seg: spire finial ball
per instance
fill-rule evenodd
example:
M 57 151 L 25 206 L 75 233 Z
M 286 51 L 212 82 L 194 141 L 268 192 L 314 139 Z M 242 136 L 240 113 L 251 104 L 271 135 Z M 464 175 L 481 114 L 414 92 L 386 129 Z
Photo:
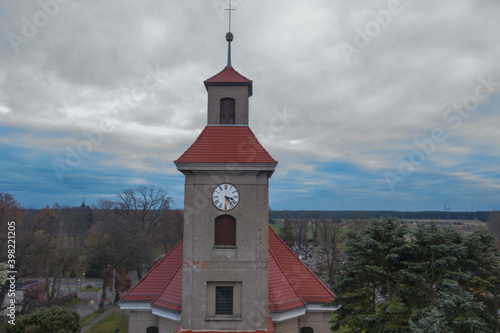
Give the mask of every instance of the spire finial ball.
M 233 34 L 230 32 L 229 31 L 226 35 L 226 41 L 231 42 L 233 41 Z

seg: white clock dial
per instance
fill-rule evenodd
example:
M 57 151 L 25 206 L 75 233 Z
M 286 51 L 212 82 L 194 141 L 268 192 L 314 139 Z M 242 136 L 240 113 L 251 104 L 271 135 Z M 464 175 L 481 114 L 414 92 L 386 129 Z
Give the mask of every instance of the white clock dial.
M 225 211 L 229 211 L 235 208 L 239 201 L 239 193 L 236 187 L 231 184 L 224 183 L 217 186 L 214 190 L 212 196 L 212 200 L 215 206 L 220 210 Z

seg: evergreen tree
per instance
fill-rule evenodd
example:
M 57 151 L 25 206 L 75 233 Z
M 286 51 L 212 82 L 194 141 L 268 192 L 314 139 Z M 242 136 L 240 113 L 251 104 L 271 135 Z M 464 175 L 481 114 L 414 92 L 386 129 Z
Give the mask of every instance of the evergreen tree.
M 465 242 L 468 252 L 467 260 L 464 264 L 471 277 L 468 283 L 468 287 L 473 293 L 475 300 L 483 305 L 483 311 L 479 311 L 479 315 L 488 323 L 488 327 L 494 328 L 496 332 L 500 332 L 500 252 L 495 245 L 495 239 L 490 235 L 480 231 L 476 231 L 468 237 Z
M 373 220 L 370 226 L 362 231 L 350 232 L 348 236 L 347 253 L 349 257 L 349 262 L 341 267 L 340 273 L 337 277 L 335 292 L 337 297 L 332 305 L 341 307 L 336 311 L 337 319 L 333 330 L 338 330 L 342 326 L 350 328 L 352 332 L 374 332 L 391 331 L 395 332 L 407 330 L 409 326 L 406 314 L 408 310 L 399 295 L 397 282 L 399 273 L 402 265 L 399 259 L 399 255 L 405 245 L 406 228 L 394 219 L 390 218 L 381 220 Z
M 394 219 L 374 221 L 364 232 L 349 234 L 348 248 L 349 262 L 341 268 L 341 274 L 337 277 L 336 298 L 332 305 L 339 306 L 334 331 L 344 326 L 355 332 L 500 332 L 498 313 L 500 292 L 500 257 L 492 238 L 484 233 L 477 232 L 469 236 L 465 236 L 450 228 L 442 228 L 433 223 L 426 225 L 419 225 L 415 231 L 409 232 Z
M 410 287 L 406 289 L 405 295 L 412 310 L 412 315 L 408 318 L 421 326 L 423 322 L 431 322 L 438 312 L 444 318 L 441 332 L 481 332 L 488 331 L 484 313 L 481 307 L 482 303 L 476 299 L 470 286 L 472 278 L 478 268 L 470 265 L 472 253 L 471 249 L 477 246 L 478 239 L 467 238 L 452 228 L 444 227 L 439 227 L 434 223 L 427 225 L 419 225 L 411 235 L 410 243 L 412 251 L 406 257 L 406 274 L 401 284 L 406 284 Z M 412 274 L 420 279 L 406 279 Z

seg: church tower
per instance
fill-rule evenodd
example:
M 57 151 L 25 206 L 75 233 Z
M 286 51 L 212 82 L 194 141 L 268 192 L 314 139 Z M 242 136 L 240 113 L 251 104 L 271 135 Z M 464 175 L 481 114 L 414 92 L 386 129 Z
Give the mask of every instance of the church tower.
M 259 142 L 249 126 L 249 99 L 252 95 L 252 81 L 236 71 L 231 64 L 231 43 L 234 36 L 230 32 L 225 36 L 228 43 L 228 62 L 222 71 L 204 81 L 208 95 L 207 124 L 193 144 L 174 162 L 177 168 L 185 177 L 184 218 L 184 238 L 165 255 L 140 281 L 121 297 L 120 308 L 129 313 L 129 333 L 231 333 L 236 332 L 259 333 L 321 333 L 330 331 L 331 312 L 335 309 L 323 306 L 334 299 L 334 294 L 306 266 L 278 236 L 269 225 L 269 208 L 268 196 L 269 182 L 277 163 Z
M 249 98 L 252 94 L 252 81 L 237 72 L 231 65 L 230 49 L 233 36 L 230 32 L 225 36 L 228 43 L 228 65 L 220 72 L 204 82 L 208 95 L 207 125 L 193 144 L 175 162 L 177 169 L 185 175 L 184 224 L 182 279 L 182 303 L 181 326 L 185 331 L 234 331 L 265 332 L 268 325 L 269 312 L 268 273 L 268 182 L 275 169 L 277 163 L 258 141 L 249 126 Z

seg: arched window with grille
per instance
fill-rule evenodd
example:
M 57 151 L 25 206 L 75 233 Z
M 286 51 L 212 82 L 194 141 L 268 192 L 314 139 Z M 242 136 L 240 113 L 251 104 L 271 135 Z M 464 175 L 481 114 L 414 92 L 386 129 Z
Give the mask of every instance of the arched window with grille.
M 146 333 L 159 333 L 159 328 L 155 326 L 151 326 L 146 329 Z
M 300 333 L 314 333 L 314 330 L 310 327 L 304 327 L 300 329 Z
M 236 247 L 236 219 L 229 215 L 220 215 L 215 220 L 215 240 L 214 245 L 217 247 Z
M 235 99 L 229 98 L 222 98 L 220 101 L 220 124 L 235 124 Z

